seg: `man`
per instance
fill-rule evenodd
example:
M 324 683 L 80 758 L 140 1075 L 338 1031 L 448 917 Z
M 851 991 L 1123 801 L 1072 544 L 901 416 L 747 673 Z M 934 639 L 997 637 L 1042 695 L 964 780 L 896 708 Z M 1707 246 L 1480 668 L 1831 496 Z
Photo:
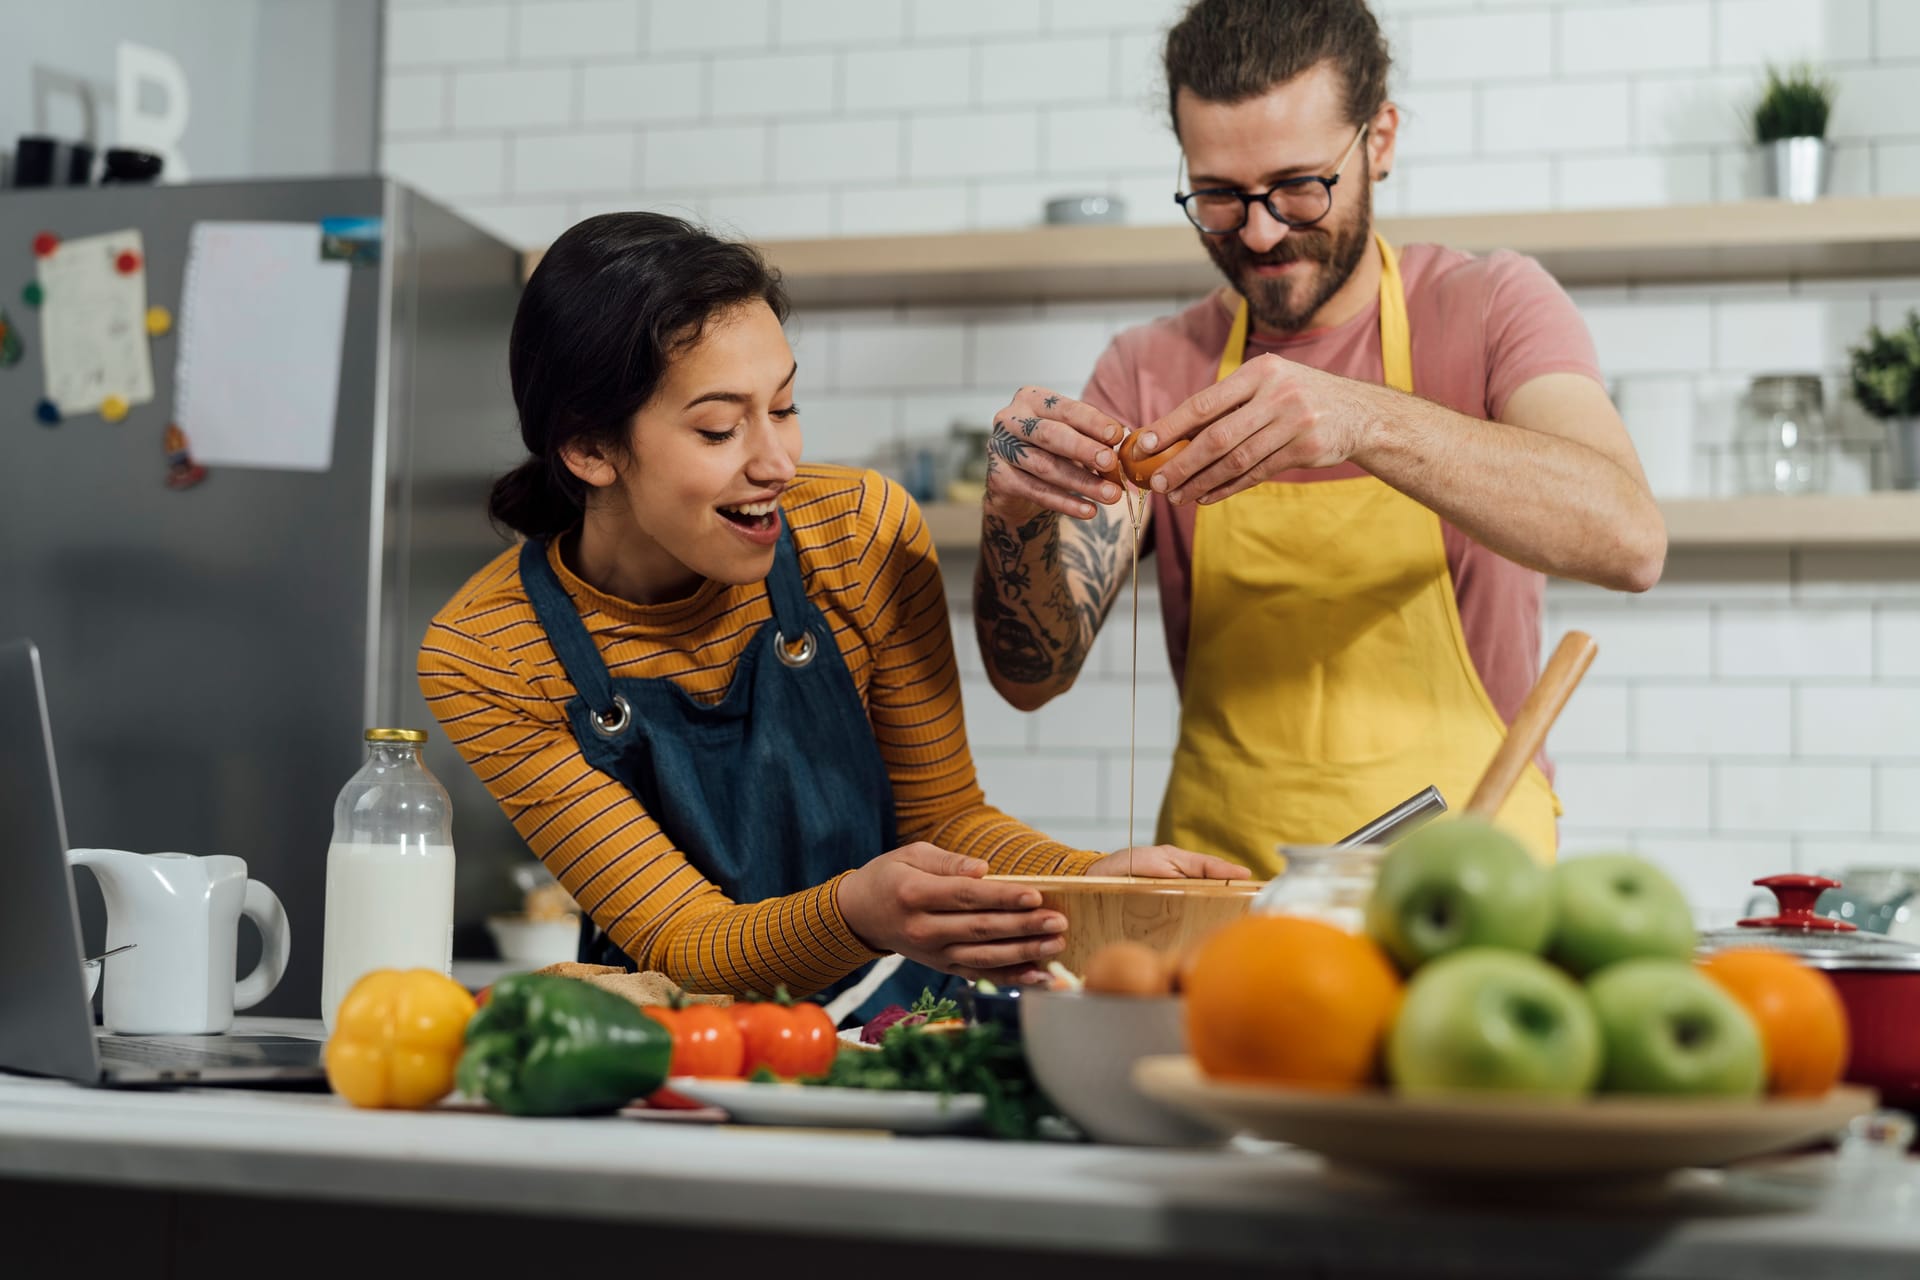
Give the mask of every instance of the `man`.
M 1130 531 L 1113 458 L 1125 424 L 1166 461 L 1152 478 L 1145 541 L 1157 560 L 1170 656 L 1182 690 L 1181 730 L 1157 839 L 1274 871 L 1279 843 L 1331 843 L 1430 783 L 1462 805 L 1537 673 L 1545 573 L 1638 592 L 1657 582 L 1665 559 L 1665 529 L 1625 430 L 1601 383 L 1591 340 L 1569 298 L 1533 260 L 1503 252 L 1479 258 L 1432 245 L 1390 246 L 1372 229 L 1371 189 L 1392 167 L 1399 115 L 1385 94 L 1390 55 L 1364 0 L 1197 0 L 1167 37 L 1169 104 L 1188 174 L 1177 197 L 1229 286 L 1184 311 L 1119 335 L 1098 362 L 1081 400 L 1028 386 L 995 418 L 974 619 L 989 676 L 1010 703 L 1032 710 L 1071 686 L 1128 571 Z M 1550 858 L 1559 807 L 1542 768 L 1530 769 L 1499 818 Z

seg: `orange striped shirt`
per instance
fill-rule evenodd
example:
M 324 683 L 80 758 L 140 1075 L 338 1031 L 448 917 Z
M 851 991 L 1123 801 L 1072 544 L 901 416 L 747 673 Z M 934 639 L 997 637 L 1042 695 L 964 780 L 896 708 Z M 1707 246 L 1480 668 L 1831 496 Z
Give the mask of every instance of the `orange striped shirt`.
M 575 692 L 535 615 L 518 573 L 518 547 L 504 552 L 470 580 L 437 615 L 422 644 L 417 671 L 425 698 L 451 739 L 534 851 L 613 941 L 638 963 L 704 992 L 818 991 L 875 957 L 839 914 L 835 879 L 799 894 L 739 905 L 689 863 L 625 785 L 587 763 L 576 745 L 564 709 Z M 967 744 L 947 606 L 931 537 L 919 509 L 901 487 L 868 470 L 804 465 L 782 499 L 807 594 L 826 617 L 862 700 L 893 786 L 900 841 L 923 841 L 984 860 L 1001 874 L 1079 873 L 1098 856 L 1060 844 L 985 804 Z M 600 593 L 573 574 L 552 547 L 548 556 L 613 677 L 667 678 L 704 703 L 720 700 L 751 637 L 772 615 L 764 583 L 735 587 L 707 580 L 687 599 L 644 607 Z

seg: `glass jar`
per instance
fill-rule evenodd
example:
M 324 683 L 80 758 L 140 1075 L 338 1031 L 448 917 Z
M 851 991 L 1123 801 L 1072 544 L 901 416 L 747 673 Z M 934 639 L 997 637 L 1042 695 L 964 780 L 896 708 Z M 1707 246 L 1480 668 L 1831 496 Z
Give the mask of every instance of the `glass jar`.
M 1259 894 L 1250 908 L 1255 913 L 1293 915 L 1319 919 L 1355 933 L 1363 932 L 1365 907 L 1388 846 L 1376 844 L 1322 846 L 1281 845 L 1278 851 L 1283 861 L 1282 869 Z
M 1801 494 L 1825 491 L 1831 443 L 1824 411 L 1824 398 L 1820 378 L 1809 375 L 1762 375 L 1754 378 L 1742 403 L 1735 448 L 1740 460 L 1739 472 L 1743 491 L 1752 494 Z
M 365 731 L 366 759 L 339 793 L 334 809 L 334 831 L 327 858 L 321 1013 L 329 1030 L 340 1001 L 362 975 L 377 968 L 425 968 L 451 973 L 455 864 L 449 795 L 420 758 L 426 734 L 420 730 L 376 728 Z

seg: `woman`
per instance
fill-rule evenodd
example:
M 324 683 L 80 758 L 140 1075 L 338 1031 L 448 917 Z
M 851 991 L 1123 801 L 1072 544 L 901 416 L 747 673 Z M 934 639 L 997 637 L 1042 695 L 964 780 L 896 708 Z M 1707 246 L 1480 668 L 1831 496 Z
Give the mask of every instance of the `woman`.
M 1028 888 L 981 879 L 986 873 L 1110 873 L 1226 877 L 1246 874 L 1233 864 L 1162 846 L 1101 857 L 1061 845 L 984 804 L 966 743 L 944 591 L 925 522 L 903 490 L 869 471 L 801 465 L 795 363 L 781 326 L 788 307 L 777 277 L 750 246 L 721 241 L 676 218 L 636 213 L 589 218 L 558 239 L 528 282 L 511 335 L 510 372 L 528 459 L 494 486 L 492 514 L 527 539 L 477 574 L 438 615 L 420 651 L 421 688 L 447 732 L 523 835 L 603 933 L 598 952 L 664 972 L 694 991 L 845 991 L 862 1013 L 911 999 L 943 973 L 1015 982 L 1031 978 L 1061 948 L 1065 921 Z M 889 977 L 854 988 L 859 972 L 887 953 L 906 958 Z

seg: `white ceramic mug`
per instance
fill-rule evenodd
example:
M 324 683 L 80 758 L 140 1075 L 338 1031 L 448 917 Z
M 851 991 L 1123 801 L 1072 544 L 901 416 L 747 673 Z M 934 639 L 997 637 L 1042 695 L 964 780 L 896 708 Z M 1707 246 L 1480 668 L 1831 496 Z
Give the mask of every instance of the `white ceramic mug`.
M 245 861 L 231 856 L 198 857 L 179 853 L 140 854 L 108 849 L 71 849 L 70 864 L 89 867 L 99 881 L 108 910 L 107 948 L 133 944 L 134 949 L 117 957 L 106 979 L 102 1021 L 109 1031 L 133 1034 L 220 1034 L 230 1029 L 235 1009 L 247 1009 L 267 998 L 284 974 L 290 955 L 290 932 L 282 904 L 265 884 L 248 878 Z M 246 977 L 235 981 L 238 922 L 243 914 L 254 920 L 264 940 L 260 962 Z

